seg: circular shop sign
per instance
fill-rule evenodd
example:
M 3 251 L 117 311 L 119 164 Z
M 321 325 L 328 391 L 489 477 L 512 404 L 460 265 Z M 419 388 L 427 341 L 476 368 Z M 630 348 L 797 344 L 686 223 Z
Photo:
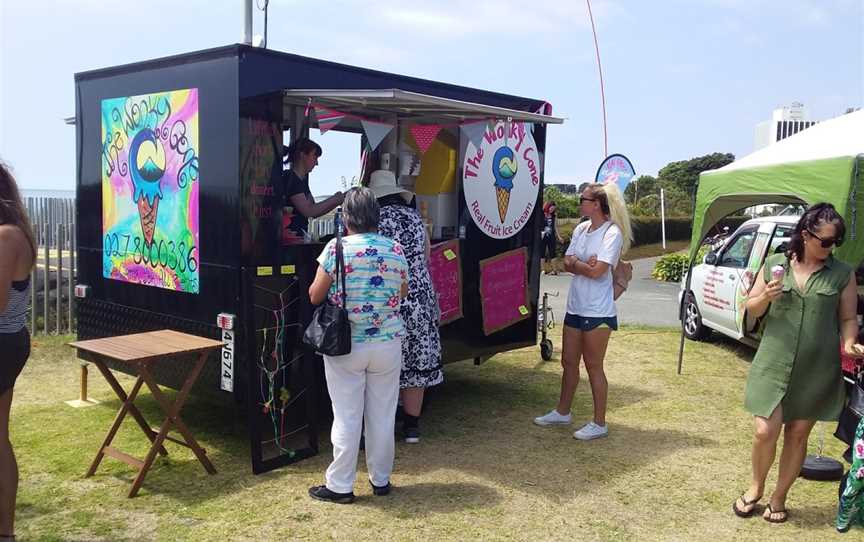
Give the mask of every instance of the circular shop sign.
M 474 222 L 489 237 L 500 239 L 509 238 L 521 230 L 530 219 L 537 201 L 540 181 L 540 157 L 531 131 L 523 124 L 499 122 L 495 125 L 490 124 L 480 140 L 479 147 L 468 141 L 463 166 L 463 185 L 466 204 Z

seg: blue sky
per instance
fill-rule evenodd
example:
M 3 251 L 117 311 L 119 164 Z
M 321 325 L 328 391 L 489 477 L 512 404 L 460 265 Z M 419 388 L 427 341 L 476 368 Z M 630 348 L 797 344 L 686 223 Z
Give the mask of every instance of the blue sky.
M 654 174 L 667 163 L 713 152 L 731 152 L 740 157 L 752 151 L 755 124 L 769 118 L 773 108 L 803 101 L 814 120 L 829 118 L 864 103 L 864 0 L 593 0 L 593 8 L 605 78 L 610 153 L 628 154 L 639 174 Z M 269 12 L 269 48 L 367 67 L 546 100 L 568 121 L 548 131 L 546 183 L 575 183 L 591 179 L 604 154 L 599 85 L 592 37 L 585 0 L 438 0 L 426 3 L 385 0 L 271 0 Z M 73 73 L 233 43 L 241 40 L 242 12 L 240 0 L 151 0 L 145 3 L 109 2 L 98 0 L 0 1 L 0 157 L 12 165 L 21 186 L 32 189 L 74 189 L 75 175 L 74 130 L 62 121 L 75 113 Z M 357 173 L 356 142 L 350 136 L 312 132 L 326 152 L 312 178 L 315 194 L 330 193 L 339 187 L 339 177 Z M 255 33 L 263 33 L 263 14 L 256 10 Z

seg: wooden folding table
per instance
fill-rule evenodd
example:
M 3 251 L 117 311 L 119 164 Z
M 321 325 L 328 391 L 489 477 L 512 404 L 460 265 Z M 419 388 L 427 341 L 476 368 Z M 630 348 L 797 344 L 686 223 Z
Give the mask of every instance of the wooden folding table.
M 128 495 L 131 499 L 137 494 L 157 454 L 168 455 L 163 444 L 166 439 L 190 448 L 209 474 L 215 474 L 216 470 L 183 421 L 179 414 L 211 351 L 221 347 L 223 342 L 166 329 L 157 331 L 74 342 L 69 345 L 77 349 L 79 357 L 95 364 L 121 401 L 122 405 L 85 477 L 93 476 L 105 454 L 139 469 Z M 166 397 L 157 384 L 150 367 L 157 363 L 178 362 L 178 356 L 196 353 L 197 357 L 173 403 Z M 143 461 L 110 446 L 126 414 L 131 414 L 152 444 Z M 143 384 L 147 385 L 165 415 L 164 419 L 158 431 L 150 427 L 134 403 Z M 109 359 L 126 365 L 133 371 L 137 378 L 128 396 L 106 364 Z M 182 435 L 183 441 L 172 437 L 167 434 L 174 429 Z

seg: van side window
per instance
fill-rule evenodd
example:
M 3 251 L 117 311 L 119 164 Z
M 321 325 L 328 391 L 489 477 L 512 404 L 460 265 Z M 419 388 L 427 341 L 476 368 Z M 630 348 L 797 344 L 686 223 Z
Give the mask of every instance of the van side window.
M 739 268 L 745 268 L 747 264 L 757 231 L 756 228 L 752 230 L 741 232 L 733 239 L 728 243 L 717 265 L 722 267 Z
M 775 228 L 769 247 L 768 254 L 769 256 L 774 254 L 783 253 L 787 250 L 793 229 L 792 226 L 779 225 Z

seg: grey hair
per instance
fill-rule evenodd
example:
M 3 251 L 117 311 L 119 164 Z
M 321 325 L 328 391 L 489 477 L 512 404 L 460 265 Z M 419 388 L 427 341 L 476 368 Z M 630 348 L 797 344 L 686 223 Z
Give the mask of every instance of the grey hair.
M 343 219 L 345 226 L 355 233 L 362 233 L 377 232 L 379 222 L 380 210 L 377 199 L 373 191 L 366 187 L 354 187 L 346 192 L 342 208 L 343 214 Z

